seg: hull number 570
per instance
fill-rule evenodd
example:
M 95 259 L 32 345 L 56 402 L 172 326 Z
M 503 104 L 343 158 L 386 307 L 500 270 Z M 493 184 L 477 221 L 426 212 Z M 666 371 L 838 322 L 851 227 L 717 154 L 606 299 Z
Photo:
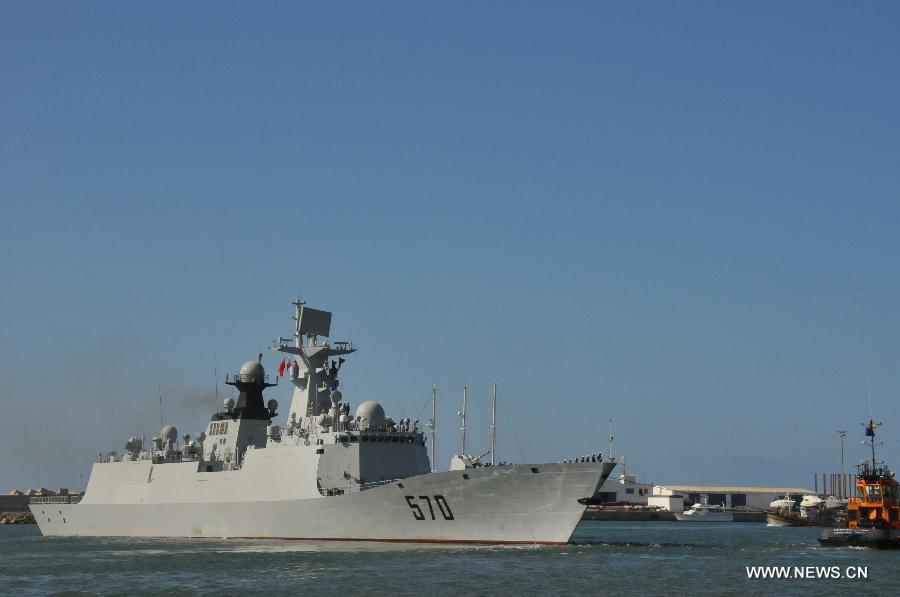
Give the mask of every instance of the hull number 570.
M 413 515 L 416 520 L 425 520 L 427 519 L 436 520 L 435 506 L 444 520 L 454 520 L 453 514 L 444 496 L 440 495 L 429 496 L 428 495 L 418 496 L 418 501 L 416 496 L 405 496 L 406 501 L 412 511 Z

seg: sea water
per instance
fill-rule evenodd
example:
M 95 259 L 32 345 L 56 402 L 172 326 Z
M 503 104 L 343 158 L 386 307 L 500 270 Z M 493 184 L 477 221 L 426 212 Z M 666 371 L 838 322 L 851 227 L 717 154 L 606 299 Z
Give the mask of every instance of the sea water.
M 821 547 L 817 544 L 818 528 L 772 528 L 758 523 L 582 522 L 568 546 L 453 546 L 356 542 L 263 541 L 207 539 L 43 538 L 34 525 L 0 527 L 0 593 L 5 595 L 68 594 L 207 594 L 276 595 L 282 594 L 403 595 L 491 594 L 664 595 L 693 593 L 730 594 L 764 593 L 807 594 L 862 592 L 887 596 L 900 593 L 900 551 Z M 748 566 L 791 567 L 792 579 L 748 579 Z M 855 577 L 863 569 L 868 578 L 846 578 L 848 569 Z

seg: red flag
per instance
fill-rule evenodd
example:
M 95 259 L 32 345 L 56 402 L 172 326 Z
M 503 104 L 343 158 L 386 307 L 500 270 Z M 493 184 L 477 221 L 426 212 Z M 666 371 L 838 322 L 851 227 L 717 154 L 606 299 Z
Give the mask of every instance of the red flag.
M 279 377 L 283 376 L 286 365 L 286 361 L 287 360 L 283 359 L 280 364 L 278 368 Z

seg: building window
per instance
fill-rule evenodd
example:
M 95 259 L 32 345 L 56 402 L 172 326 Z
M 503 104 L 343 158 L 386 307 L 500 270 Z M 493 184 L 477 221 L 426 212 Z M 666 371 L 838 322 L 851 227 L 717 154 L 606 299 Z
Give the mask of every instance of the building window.
M 634 494 L 634 488 L 626 488 L 626 494 Z

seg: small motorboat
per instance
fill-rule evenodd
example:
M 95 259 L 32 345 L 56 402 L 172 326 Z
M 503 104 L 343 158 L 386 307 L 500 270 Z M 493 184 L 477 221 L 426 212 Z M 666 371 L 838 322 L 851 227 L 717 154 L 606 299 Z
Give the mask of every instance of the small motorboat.
M 701 503 L 695 503 L 688 511 L 673 514 L 678 521 L 705 522 L 729 522 L 733 521 L 733 516 L 732 512 L 727 511 L 720 505 L 710 505 L 708 502 L 708 497 L 701 497 Z

